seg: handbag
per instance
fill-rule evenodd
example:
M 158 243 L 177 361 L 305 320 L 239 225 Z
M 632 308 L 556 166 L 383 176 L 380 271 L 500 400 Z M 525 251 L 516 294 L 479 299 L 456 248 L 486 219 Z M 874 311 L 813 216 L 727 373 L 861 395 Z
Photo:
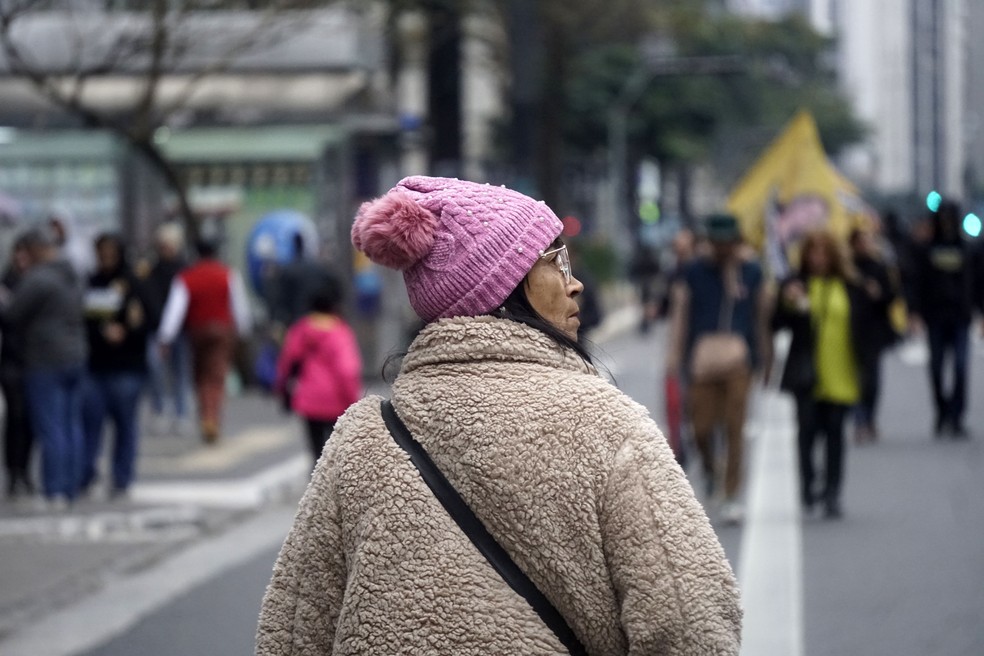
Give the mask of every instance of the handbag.
M 586 650 L 561 614 L 530 578 L 521 569 L 502 546 L 491 534 L 432 460 L 424 448 L 413 436 L 398 415 L 390 401 L 384 400 L 381 405 L 382 417 L 393 439 L 408 455 L 422 478 L 449 515 L 510 588 L 523 597 L 572 655 L 588 655 Z
M 696 383 L 720 382 L 748 366 L 749 349 L 745 337 L 732 332 L 735 303 L 737 294 L 733 290 L 734 285 L 725 284 L 724 294 L 717 331 L 701 335 L 697 340 L 692 353 L 690 372 L 692 381 Z

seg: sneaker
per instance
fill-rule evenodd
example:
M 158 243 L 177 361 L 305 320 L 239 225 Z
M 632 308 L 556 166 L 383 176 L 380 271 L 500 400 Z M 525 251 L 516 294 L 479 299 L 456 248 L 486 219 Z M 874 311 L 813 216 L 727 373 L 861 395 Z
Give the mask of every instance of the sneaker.
M 721 519 L 728 525 L 737 525 L 741 524 L 744 518 L 744 510 L 741 503 L 738 501 L 726 501 L 723 505 L 721 511 Z
M 209 421 L 203 421 L 201 425 L 201 433 L 203 441 L 208 445 L 214 445 L 218 442 L 219 436 L 219 428 L 217 423 Z

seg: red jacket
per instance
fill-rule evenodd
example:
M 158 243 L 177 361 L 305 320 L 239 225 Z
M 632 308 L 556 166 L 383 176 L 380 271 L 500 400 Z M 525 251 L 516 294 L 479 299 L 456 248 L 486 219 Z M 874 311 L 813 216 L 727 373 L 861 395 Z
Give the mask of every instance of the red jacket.
M 214 324 L 233 326 L 235 322 L 232 307 L 230 280 L 231 270 L 223 264 L 214 260 L 203 260 L 182 271 L 179 275 L 189 294 L 189 301 L 185 321 L 185 327 L 191 329 Z

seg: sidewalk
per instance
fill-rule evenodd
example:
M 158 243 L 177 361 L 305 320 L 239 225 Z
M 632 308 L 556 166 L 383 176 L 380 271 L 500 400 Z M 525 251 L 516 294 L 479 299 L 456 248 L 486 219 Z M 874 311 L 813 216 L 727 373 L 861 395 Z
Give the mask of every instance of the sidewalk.
M 216 446 L 206 446 L 197 436 L 141 435 L 138 479 L 128 500 L 111 502 L 97 491 L 93 499 L 81 500 L 69 513 L 51 514 L 32 501 L 18 503 L 0 502 L 0 643 L 13 630 L 92 593 L 110 581 L 140 571 L 192 543 L 227 530 L 267 502 L 298 494 L 305 484 L 310 465 L 296 420 L 282 413 L 275 399 L 253 394 L 227 400 L 225 435 Z

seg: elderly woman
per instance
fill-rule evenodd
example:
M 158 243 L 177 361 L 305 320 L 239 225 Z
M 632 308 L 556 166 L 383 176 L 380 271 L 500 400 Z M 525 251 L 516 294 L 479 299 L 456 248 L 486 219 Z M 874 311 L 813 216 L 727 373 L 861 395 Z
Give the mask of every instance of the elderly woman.
M 630 654 L 714 655 L 739 653 L 741 614 L 736 583 L 717 538 L 659 430 L 644 410 L 598 375 L 577 338 L 579 281 L 572 275 L 557 216 L 543 204 L 508 189 L 448 179 L 411 177 L 360 209 L 352 232 L 354 245 L 379 264 L 402 270 L 412 306 L 428 325 L 413 342 L 393 387 L 394 421 L 379 398 L 362 399 L 342 416 L 321 458 L 277 562 L 260 617 L 256 654 Z M 396 439 L 400 420 L 478 519 L 470 525 L 453 516 Z M 544 602 L 537 607 L 529 590 L 517 592 L 516 578 L 524 578 Z M 504 559 L 517 566 L 518 577 L 505 574 Z M 501 558 L 489 554 L 488 541 L 503 549 Z

